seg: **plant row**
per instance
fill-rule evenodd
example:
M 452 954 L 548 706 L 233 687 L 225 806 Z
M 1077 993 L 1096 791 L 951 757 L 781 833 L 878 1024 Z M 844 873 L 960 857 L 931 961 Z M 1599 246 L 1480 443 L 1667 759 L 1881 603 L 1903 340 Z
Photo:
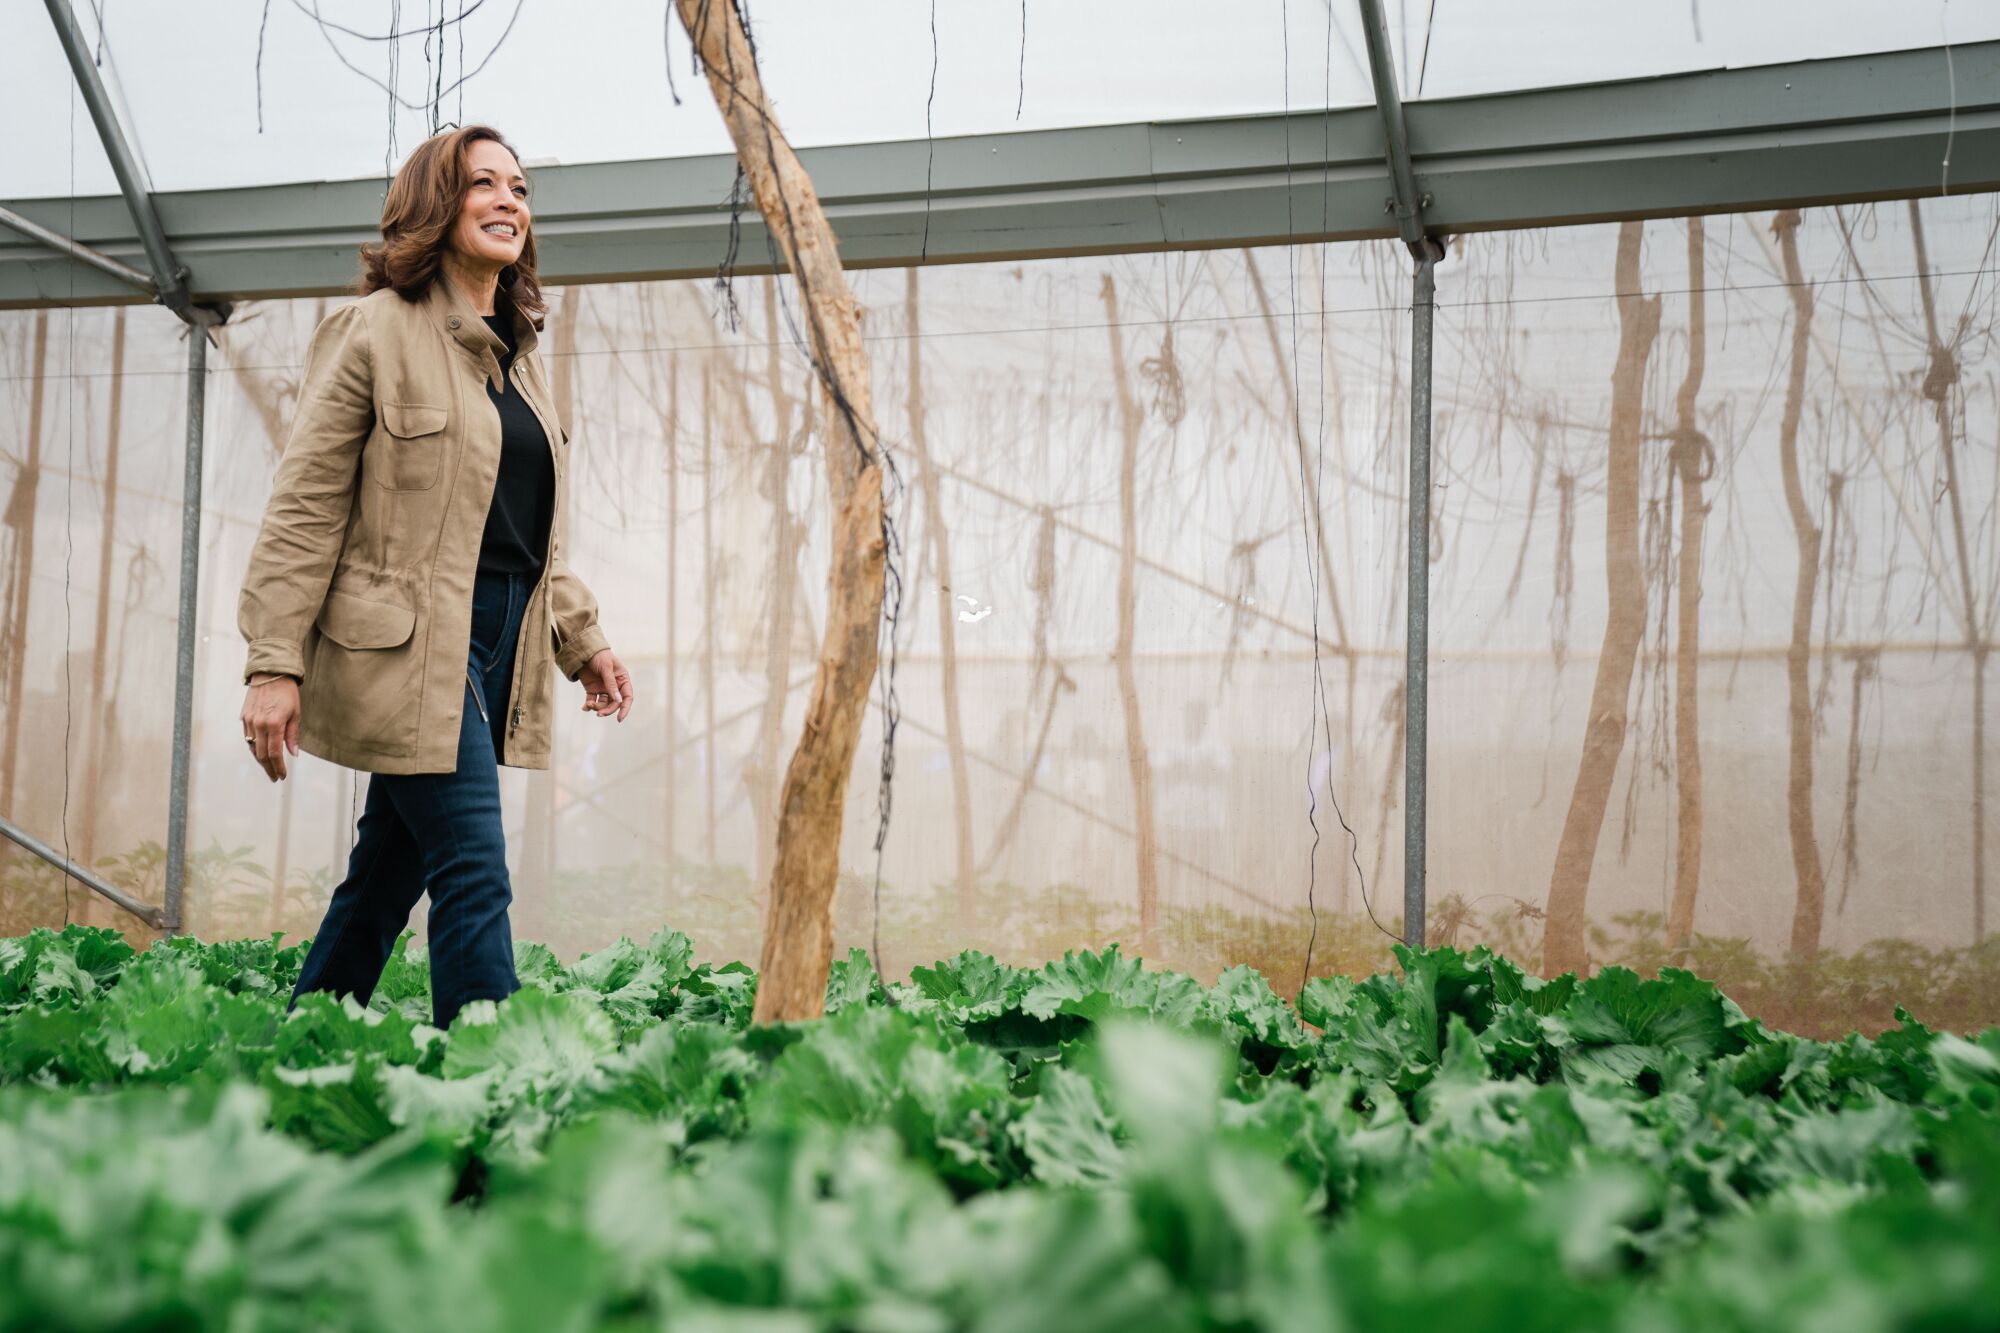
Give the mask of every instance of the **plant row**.
M 303 951 L 271 941 L 165 941 L 138 955 L 113 933 L 75 928 L 0 941 L 0 1093 L 0 1326 L 15 1328 L 1363 1328 L 1449 1321 L 1462 1328 L 1990 1327 L 2000 1304 L 2000 1031 L 1969 1041 L 1910 1018 L 1879 1036 L 1817 1042 L 1765 1030 L 1705 980 L 1667 968 L 1654 980 L 1620 969 L 1544 982 L 1487 951 L 1399 952 L 1400 974 L 1316 979 L 1289 1005 L 1248 967 L 1206 985 L 1104 949 L 1025 970 L 968 952 L 885 986 L 858 952 L 834 966 L 824 1022 L 750 1028 L 756 976 L 741 964 L 700 965 L 678 931 L 616 944 L 567 966 L 535 944 L 517 950 L 524 990 L 432 1029 L 423 952 L 400 945 L 369 1008 L 316 994 L 285 1010 Z

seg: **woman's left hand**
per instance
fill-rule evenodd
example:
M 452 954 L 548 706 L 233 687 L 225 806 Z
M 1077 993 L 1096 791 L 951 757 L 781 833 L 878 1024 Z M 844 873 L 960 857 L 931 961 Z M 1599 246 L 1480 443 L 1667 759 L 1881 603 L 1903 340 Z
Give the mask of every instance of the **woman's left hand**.
M 606 648 L 599 651 L 580 671 L 578 681 L 586 693 L 583 710 L 596 713 L 600 717 L 614 714 L 621 723 L 631 711 L 634 701 L 630 675 L 611 649 Z

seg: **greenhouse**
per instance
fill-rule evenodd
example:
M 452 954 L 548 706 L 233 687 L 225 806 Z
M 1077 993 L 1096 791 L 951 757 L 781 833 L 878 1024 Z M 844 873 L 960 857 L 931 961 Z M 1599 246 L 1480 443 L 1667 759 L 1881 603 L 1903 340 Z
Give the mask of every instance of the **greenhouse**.
M 1005 4 L 657 5 L 0 2 L 0 84 L 14 93 L 0 185 L 0 1329 L 145 1329 L 1942 1329 L 2000 1327 L 2000 960 L 1988 877 L 2000 761 L 1988 696 L 2000 569 L 2000 9 L 1963 0 L 1662 6 L 1360 0 L 1233 7 Z

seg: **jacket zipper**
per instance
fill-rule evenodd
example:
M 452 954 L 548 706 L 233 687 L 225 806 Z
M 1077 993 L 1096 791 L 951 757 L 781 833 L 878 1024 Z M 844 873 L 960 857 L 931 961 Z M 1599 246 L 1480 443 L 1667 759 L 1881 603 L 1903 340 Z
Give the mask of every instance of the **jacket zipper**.
M 517 705 L 512 708 L 510 716 L 510 733 L 523 725 L 525 720 L 525 706 Z M 543 578 L 538 583 L 536 590 L 531 595 L 531 600 L 538 595 L 543 596 L 546 603 L 546 560 Z M 518 668 L 515 674 L 514 688 L 517 696 L 523 684 Z M 553 626 L 552 606 L 549 612 L 551 624 Z M 524 626 L 523 639 L 527 637 Z
M 543 596 L 552 634 L 559 635 L 553 611 L 552 600 L 546 594 L 547 570 L 553 559 L 555 546 L 554 520 L 552 520 L 549 548 L 543 563 L 543 574 L 535 591 Z M 536 404 L 530 399 L 529 405 L 536 415 L 550 449 L 552 468 L 557 468 L 557 446 L 555 436 L 548 429 L 549 424 Z M 508 722 L 510 735 L 525 723 L 525 708 L 520 705 L 514 705 Z M 523 685 L 517 659 L 514 687 L 516 698 Z M 561 485 L 558 468 L 556 506 L 559 512 L 561 505 Z
M 483 703 L 478 685 L 469 665 L 467 671 L 467 679 L 472 688 L 475 704 L 483 721 L 490 721 L 488 713 Z

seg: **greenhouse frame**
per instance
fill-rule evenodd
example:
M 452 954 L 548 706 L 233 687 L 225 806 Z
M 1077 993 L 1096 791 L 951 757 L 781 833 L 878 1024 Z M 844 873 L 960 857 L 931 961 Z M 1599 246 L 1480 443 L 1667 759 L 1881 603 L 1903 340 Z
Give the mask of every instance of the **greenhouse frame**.
M 1408 557 L 1412 589 L 1423 592 L 1429 508 L 1433 271 L 1446 238 L 1470 232 L 1901 199 L 2000 189 L 2000 42 L 1915 50 L 1403 104 L 1379 0 L 1364 0 L 1364 34 L 1376 105 L 1223 119 L 1158 122 L 809 149 L 803 157 L 839 229 L 845 263 L 858 268 L 1397 238 L 1412 254 Z M 155 300 L 205 335 L 241 302 L 339 293 L 351 279 L 353 248 L 373 233 L 377 183 L 363 181 L 150 194 L 68 0 L 48 0 L 48 11 L 123 192 L 121 197 L 11 201 L 0 208 L 0 310 Z M 770 272 L 760 221 L 737 217 L 728 201 L 733 155 L 542 168 L 545 279 L 562 284 L 682 279 L 712 274 L 725 246 L 741 246 L 740 273 Z M 210 336 L 188 338 L 184 513 L 164 904 L 141 903 L 7 819 L 0 831 L 147 923 L 171 932 L 183 928 L 207 348 Z M 1407 599 L 1404 937 L 1424 934 L 1428 596 Z
M 0 0 L 0 423 L 0 1330 L 382 1333 L 1358 1333 L 1893 1333 L 2000 1329 L 2000 933 L 1990 926 L 2000 609 L 2000 4 L 1543 0 L 752 2 Z

